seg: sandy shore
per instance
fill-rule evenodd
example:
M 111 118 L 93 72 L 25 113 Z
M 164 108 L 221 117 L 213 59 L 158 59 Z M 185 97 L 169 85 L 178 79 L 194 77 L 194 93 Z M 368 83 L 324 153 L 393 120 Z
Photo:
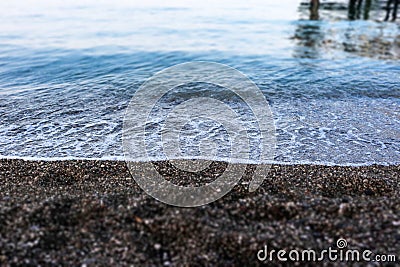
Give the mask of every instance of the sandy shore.
M 2 159 L 0 163 L 0 265 L 65 265 L 76 266 L 145 265 L 167 266 L 198 265 L 246 266 L 263 264 L 257 258 L 257 252 L 266 245 L 271 249 L 312 249 L 321 250 L 336 246 L 337 239 L 345 238 L 350 249 L 370 250 L 375 254 L 393 254 L 400 258 L 400 166 L 336 167 L 304 165 L 282 166 L 272 166 L 269 176 L 256 192 L 249 193 L 243 184 L 237 185 L 232 192 L 214 203 L 196 208 L 179 208 L 160 203 L 144 193 L 131 177 L 124 162 L 102 161 L 57 161 L 53 162 L 10 160 Z M 334 265 L 349 265 L 337 261 Z M 214 166 L 217 171 L 223 164 Z M 311 265 L 300 261 L 300 265 Z

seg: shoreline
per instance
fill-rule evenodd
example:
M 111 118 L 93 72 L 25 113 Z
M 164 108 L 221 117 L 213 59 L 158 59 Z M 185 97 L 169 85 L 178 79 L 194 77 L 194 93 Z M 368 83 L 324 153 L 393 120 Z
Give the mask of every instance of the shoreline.
M 77 160 L 55 161 L 29 161 L 13 159 L 0 159 L 0 264 L 53 265 L 64 264 L 93 266 L 114 264 L 125 265 L 187 265 L 197 263 L 203 265 L 261 265 L 255 254 L 266 245 L 271 249 L 313 249 L 320 250 L 336 246 L 336 239 L 343 238 L 347 240 L 349 249 L 370 250 L 374 253 L 395 254 L 399 264 L 400 254 L 400 165 L 374 165 L 357 167 L 312 165 L 272 165 L 268 176 L 258 190 L 249 193 L 246 182 L 250 179 L 251 169 L 234 189 L 222 198 L 210 204 L 194 208 L 182 208 L 170 206 L 160 202 L 147 195 L 135 182 L 123 161 Z M 166 176 L 169 171 L 164 162 L 157 167 L 166 168 Z M 335 265 L 346 265 L 346 262 L 336 262 Z M 215 171 L 222 169 L 217 163 Z M 273 261 L 278 265 L 284 263 Z
M 340 163 L 319 161 L 315 162 L 309 161 L 295 161 L 291 162 L 281 161 L 259 162 L 253 162 L 250 160 L 248 161 L 240 159 L 234 159 L 231 164 L 269 165 L 280 165 L 284 166 L 289 165 L 308 165 L 317 166 L 340 167 L 357 167 L 380 166 L 395 166 L 400 165 L 400 161 L 398 162 L 375 162 L 353 163 Z M 101 161 L 105 162 L 110 161 L 121 162 L 125 162 L 128 160 L 123 156 L 113 156 L 97 158 L 72 157 L 39 157 L 17 156 L 8 156 L 0 155 L 0 161 L 5 160 L 17 160 L 37 162 L 38 161 L 48 162 L 61 161 Z M 130 160 L 130 162 L 142 163 L 145 162 L 161 162 L 166 161 L 163 159 L 147 159 L 143 160 Z M 199 160 L 211 160 L 208 158 L 191 158 L 193 157 L 187 159 L 183 158 L 177 158 L 171 160 L 190 160 L 194 159 Z M 222 159 L 218 159 L 217 162 L 229 162 L 226 160 Z

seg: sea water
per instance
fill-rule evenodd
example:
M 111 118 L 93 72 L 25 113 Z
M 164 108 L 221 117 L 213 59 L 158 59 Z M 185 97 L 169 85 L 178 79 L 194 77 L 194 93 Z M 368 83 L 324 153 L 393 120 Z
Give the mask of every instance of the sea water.
M 275 161 L 283 164 L 302 163 L 344 165 L 383 164 L 400 164 L 400 24 L 396 22 L 382 22 L 385 15 L 382 2 L 374 1 L 369 9 L 362 7 L 360 19 L 348 20 L 348 1 L 322 2 L 318 20 L 310 20 L 307 3 L 294 0 L 270 1 L 261 0 L 243 1 L 87 1 L 41 1 L 29 2 L 17 0 L 0 2 L 0 154 L 1 158 L 56 159 L 84 158 L 89 159 L 123 159 L 122 136 L 124 113 L 130 100 L 141 85 L 155 73 L 177 64 L 194 61 L 209 61 L 225 64 L 238 70 L 249 77 L 260 89 L 269 103 L 274 119 L 277 143 Z M 204 131 L 201 138 L 214 139 L 213 132 Z M 181 90 L 181 94 L 192 94 L 193 88 L 188 87 Z

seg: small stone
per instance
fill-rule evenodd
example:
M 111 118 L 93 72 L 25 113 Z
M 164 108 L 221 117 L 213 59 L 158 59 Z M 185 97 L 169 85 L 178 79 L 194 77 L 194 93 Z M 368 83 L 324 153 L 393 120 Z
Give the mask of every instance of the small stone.
M 338 213 L 340 213 L 338 214 L 342 216 L 344 215 L 348 215 L 350 211 L 350 209 L 349 204 L 345 203 L 341 203 L 339 207 Z
M 367 189 L 364 191 L 365 195 L 369 196 L 373 196 L 374 194 L 374 193 L 371 189 Z

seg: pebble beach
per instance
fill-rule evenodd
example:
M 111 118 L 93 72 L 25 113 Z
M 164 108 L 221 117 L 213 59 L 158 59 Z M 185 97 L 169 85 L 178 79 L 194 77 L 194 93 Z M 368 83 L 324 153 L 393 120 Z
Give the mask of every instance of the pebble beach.
M 56 161 L 29 161 L 14 159 L 1 159 L 0 165 L 0 262 L 2 266 L 22 265 L 27 266 L 108 266 L 112 265 L 127 266 L 254 266 L 266 264 L 285 265 L 276 260 L 268 262 L 257 260 L 257 252 L 267 246 L 271 249 L 311 249 L 320 250 L 335 246 L 339 238 L 345 239 L 351 249 L 369 250 L 377 254 L 393 254 L 400 260 L 400 165 L 383 166 L 375 165 L 359 167 L 310 165 L 272 165 L 268 176 L 258 190 L 249 194 L 246 184 L 254 167 L 249 165 L 246 174 L 238 185 L 224 197 L 210 204 L 195 208 L 179 208 L 162 203 L 147 195 L 135 182 L 123 161 L 74 160 Z M 298 265 L 330 265 L 346 266 L 348 262 L 326 262 L 297 262 Z M 168 175 L 168 163 L 162 162 L 156 164 Z M 222 163 L 213 168 L 225 168 Z M 360 266 L 366 263 L 352 263 Z M 393 266 L 397 263 L 386 263 Z

